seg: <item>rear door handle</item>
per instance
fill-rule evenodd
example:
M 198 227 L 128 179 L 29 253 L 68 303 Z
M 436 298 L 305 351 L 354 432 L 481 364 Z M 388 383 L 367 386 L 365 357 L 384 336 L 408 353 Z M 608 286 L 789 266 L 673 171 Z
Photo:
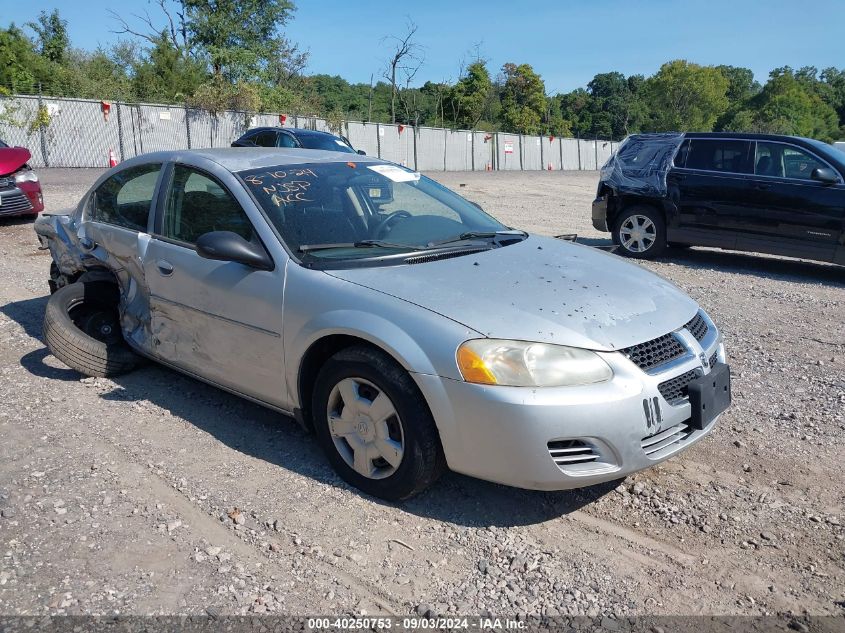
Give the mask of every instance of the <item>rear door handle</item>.
M 771 185 L 766 183 L 759 183 L 759 182 L 754 184 L 754 188 L 760 190 L 764 190 L 769 189 Z
M 161 259 L 156 261 L 156 265 L 160 273 L 164 276 L 168 276 L 172 274 L 175 268 L 168 262 L 165 260 Z

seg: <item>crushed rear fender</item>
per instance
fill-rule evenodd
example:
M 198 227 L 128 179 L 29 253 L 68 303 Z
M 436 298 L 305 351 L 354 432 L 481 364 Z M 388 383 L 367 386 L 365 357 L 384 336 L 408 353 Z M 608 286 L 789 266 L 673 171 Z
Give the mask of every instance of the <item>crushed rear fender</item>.
M 107 274 L 117 280 L 120 291 L 119 309 L 124 337 L 130 345 L 142 352 L 152 352 L 149 291 L 146 282 L 142 263 L 150 235 L 88 222 L 78 222 L 75 215 L 43 215 L 35 222 L 34 229 L 42 245 L 47 247 L 60 274 L 71 280 L 77 280 L 84 275 L 86 280 L 91 280 Z

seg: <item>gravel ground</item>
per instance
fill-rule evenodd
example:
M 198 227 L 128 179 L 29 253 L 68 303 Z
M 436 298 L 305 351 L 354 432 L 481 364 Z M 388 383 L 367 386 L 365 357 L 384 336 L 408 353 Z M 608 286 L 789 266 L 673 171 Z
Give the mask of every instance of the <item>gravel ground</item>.
M 842 457 L 845 434 L 845 270 L 820 264 L 702 249 L 672 251 L 665 260 L 642 264 L 672 280 L 698 300 L 723 329 L 734 374 L 734 405 L 708 439 L 660 466 L 618 483 L 572 492 L 540 493 L 508 488 L 449 474 L 429 492 L 401 506 L 382 503 L 347 487 L 327 466 L 314 441 L 289 419 L 153 364 L 116 380 L 84 378 L 49 356 L 39 336 L 47 295 L 48 254 L 39 250 L 29 221 L 0 221 L 0 552 L 0 614 L 384 613 L 597 615 L 678 614 L 844 614 L 845 605 L 845 476 Z M 589 208 L 598 177 L 594 172 L 432 174 L 511 225 L 546 234 L 577 232 L 598 244 L 608 240 L 590 227 Z M 41 172 L 49 212 L 72 206 L 99 170 L 45 170 Z

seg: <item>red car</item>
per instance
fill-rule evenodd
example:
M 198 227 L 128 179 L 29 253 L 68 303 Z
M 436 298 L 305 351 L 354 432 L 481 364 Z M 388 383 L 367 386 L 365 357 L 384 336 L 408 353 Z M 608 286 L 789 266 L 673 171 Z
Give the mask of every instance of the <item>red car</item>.
M 29 150 L 21 147 L 10 147 L 0 140 L 0 217 L 20 216 L 29 215 L 35 216 L 44 209 L 43 197 L 40 183 L 36 174 L 27 163 L 31 157 Z

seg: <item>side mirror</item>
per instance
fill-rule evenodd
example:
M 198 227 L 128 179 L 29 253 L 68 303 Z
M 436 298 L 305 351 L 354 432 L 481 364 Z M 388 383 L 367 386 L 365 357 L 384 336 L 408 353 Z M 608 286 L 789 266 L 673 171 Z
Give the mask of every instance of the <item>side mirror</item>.
M 359 149 L 358 151 L 357 149 L 357 154 L 362 155 L 366 155 L 366 152 L 363 150 Z
M 196 248 L 198 255 L 206 259 L 237 262 L 258 270 L 272 270 L 274 266 L 273 261 L 263 247 L 253 243 L 230 231 L 214 231 L 203 234 L 197 239 Z
M 824 167 L 822 168 L 815 168 L 811 173 L 811 179 L 818 181 L 824 184 L 835 184 L 839 182 L 839 175 L 831 168 Z

